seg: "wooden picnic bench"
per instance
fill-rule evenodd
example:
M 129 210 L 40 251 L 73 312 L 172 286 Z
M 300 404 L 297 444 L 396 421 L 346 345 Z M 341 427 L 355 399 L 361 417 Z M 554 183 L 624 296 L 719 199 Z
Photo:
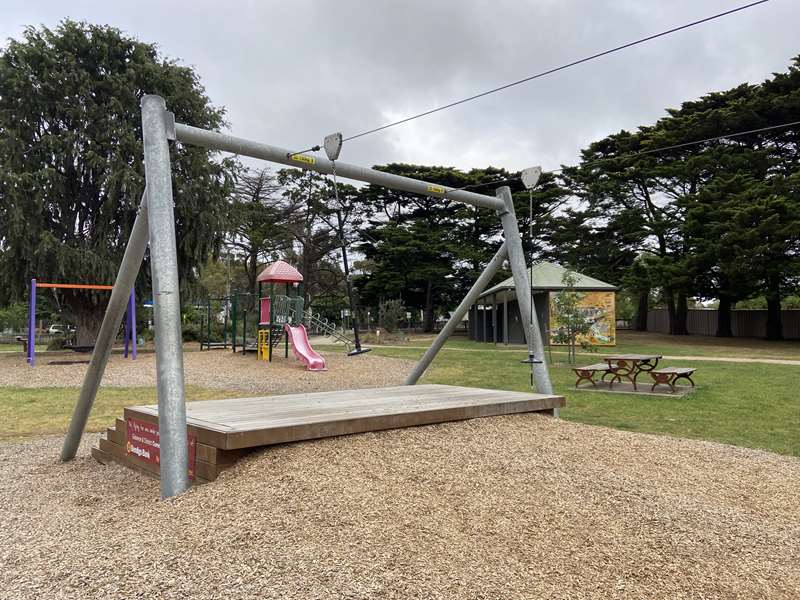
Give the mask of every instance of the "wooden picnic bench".
M 676 392 L 675 383 L 678 379 L 685 379 L 689 381 L 692 387 L 696 387 L 691 377 L 697 369 L 685 367 L 667 367 L 648 371 L 654 380 L 654 384 L 650 387 L 653 392 L 658 385 L 666 385 L 670 386 L 672 394 Z
M 609 382 L 609 389 L 613 388 L 613 384 L 617 381 L 621 383 L 623 379 L 627 379 L 633 386 L 635 392 L 637 389 L 637 379 L 640 374 L 650 372 L 656 368 L 659 361 L 662 357 L 660 354 L 620 354 L 604 357 L 603 360 L 610 366 L 610 371 L 613 375 Z
M 612 372 L 611 367 L 606 363 L 598 363 L 582 367 L 575 367 L 572 369 L 578 377 L 575 386 L 577 388 L 581 381 L 589 381 L 596 388 L 596 382 L 594 379 L 595 374 L 599 372 L 603 373 L 602 380 L 605 375 Z

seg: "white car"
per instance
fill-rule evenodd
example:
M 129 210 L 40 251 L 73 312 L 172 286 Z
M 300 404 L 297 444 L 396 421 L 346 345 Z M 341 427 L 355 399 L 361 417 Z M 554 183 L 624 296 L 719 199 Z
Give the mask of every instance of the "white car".
M 52 335 L 64 335 L 65 332 L 74 333 L 76 330 L 74 326 L 70 325 L 65 326 L 58 324 L 53 324 L 48 328 L 48 333 Z

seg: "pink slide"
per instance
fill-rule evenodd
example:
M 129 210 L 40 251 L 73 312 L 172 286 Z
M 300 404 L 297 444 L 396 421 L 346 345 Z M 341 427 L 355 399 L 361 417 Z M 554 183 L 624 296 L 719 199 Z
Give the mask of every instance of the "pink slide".
M 309 343 L 306 330 L 302 324 L 294 327 L 287 324 L 284 328 L 288 338 L 291 342 L 293 352 L 296 358 L 304 363 L 309 371 L 327 371 L 325 359 L 312 349 Z

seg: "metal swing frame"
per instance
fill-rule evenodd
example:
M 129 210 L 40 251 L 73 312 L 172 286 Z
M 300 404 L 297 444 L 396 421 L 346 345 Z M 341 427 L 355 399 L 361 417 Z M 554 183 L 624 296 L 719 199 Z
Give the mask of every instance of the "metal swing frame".
M 110 354 L 113 335 L 118 329 L 133 285 L 149 242 L 154 304 L 155 343 L 160 441 L 160 486 L 162 499 L 177 495 L 189 489 L 186 415 L 178 269 L 169 146 L 170 140 L 333 175 L 333 162 L 270 145 L 177 123 L 160 95 L 145 95 L 141 102 L 146 187 L 112 292 L 94 350 L 61 452 L 61 461 L 69 461 L 75 456 Z M 495 198 L 336 161 L 335 168 L 337 176 L 402 191 L 451 200 L 494 210 L 503 226 L 504 242 L 405 381 L 405 385 L 414 385 L 424 373 L 436 355 L 505 260 L 509 259 L 516 289 L 525 290 L 531 286 L 510 188 L 506 186 L 497 188 Z M 544 359 L 543 343 L 537 319 L 522 321 L 529 353 Z M 540 393 L 553 394 L 546 362 L 532 364 L 535 386 Z M 520 292 L 518 299 L 521 315 L 531 315 L 530 296 Z

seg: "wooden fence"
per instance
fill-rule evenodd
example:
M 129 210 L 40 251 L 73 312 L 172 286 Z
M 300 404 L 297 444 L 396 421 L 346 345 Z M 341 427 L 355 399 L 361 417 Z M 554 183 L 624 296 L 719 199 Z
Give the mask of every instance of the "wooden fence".
M 747 337 L 764 338 L 766 334 L 767 311 L 755 309 L 732 310 L 732 332 L 735 337 Z M 687 325 L 689 333 L 693 335 L 715 335 L 717 327 L 717 309 L 689 309 L 688 314 Z M 800 339 L 800 310 L 782 310 L 783 335 L 784 339 Z M 669 321 L 667 309 L 651 309 L 648 313 L 648 331 L 662 333 L 669 333 Z

